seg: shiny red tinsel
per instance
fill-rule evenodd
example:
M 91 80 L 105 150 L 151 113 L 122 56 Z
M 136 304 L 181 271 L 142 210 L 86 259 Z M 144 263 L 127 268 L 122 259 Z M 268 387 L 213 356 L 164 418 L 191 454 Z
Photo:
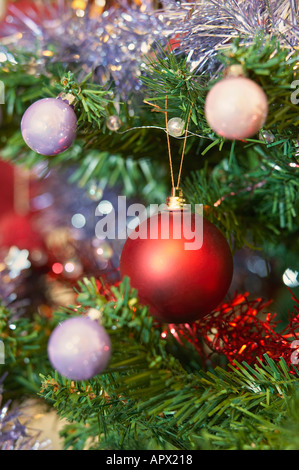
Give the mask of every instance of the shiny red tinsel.
M 245 361 L 249 364 L 256 361 L 257 357 L 261 358 L 265 354 L 278 362 L 282 356 L 288 365 L 299 363 L 299 355 L 297 351 L 299 344 L 299 300 L 292 294 L 292 298 L 295 302 L 293 313 L 289 316 L 289 324 L 279 333 L 275 314 L 269 313 L 268 307 L 271 302 L 266 302 L 261 299 L 249 300 L 249 293 L 235 295 L 231 302 L 220 305 L 218 309 L 200 321 L 189 324 L 177 325 L 169 325 L 169 330 L 162 333 L 165 338 L 170 332 L 181 344 L 185 341 L 191 342 L 204 360 L 212 359 L 215 353 L 225 355 L 230 363 Z

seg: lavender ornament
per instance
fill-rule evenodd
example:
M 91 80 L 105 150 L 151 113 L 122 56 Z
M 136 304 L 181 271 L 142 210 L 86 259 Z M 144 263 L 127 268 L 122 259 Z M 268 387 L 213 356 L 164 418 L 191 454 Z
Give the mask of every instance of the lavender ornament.
M 26 143 L 31 149 L 40 154 L 48 156 L 58 155 L 68 149 L 72 144 L 76 136 L 77 124 L 77 118 L 75 113 L 71 106 L 64 100 L 52 98 L 45 98 L 33 103 L 26 111 L 23 116 L 21 123 L 21 129 L 22 135 Z
M 60 374 L 69 379 L 74 380 L 88 380 L 103 371 L 106 367 L 109 361 L 111 353 L 111 344 L 109 336 L 104 329 L 98 322 L 87 317 L 76 317 L 67 320 L 56 327 L 49 338 L 48 347 L 48 356 L 52 365 Z

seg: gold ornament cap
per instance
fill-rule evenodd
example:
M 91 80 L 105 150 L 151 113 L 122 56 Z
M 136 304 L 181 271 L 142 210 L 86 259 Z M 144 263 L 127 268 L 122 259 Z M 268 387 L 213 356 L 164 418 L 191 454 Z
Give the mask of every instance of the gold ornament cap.
M 185 199 L 184 199 L 182 190 L 179 188 L 172 188 L 171 192 L 171 196 L 167 198 L 166 204 L 167 204 L 169 210 L 182 210 L 184 207 Z
M 240 64 L 234 64 L 232 65 L 227 67 L 224 71 L 223 75 L 225 78 L 234 77 L 243 77 L 245 76 L 245 72 L 243 66 Z

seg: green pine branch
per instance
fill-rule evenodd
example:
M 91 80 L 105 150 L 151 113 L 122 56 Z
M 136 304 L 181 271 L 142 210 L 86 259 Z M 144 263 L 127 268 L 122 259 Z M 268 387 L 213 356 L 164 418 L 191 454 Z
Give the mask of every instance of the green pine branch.
M 0 308 L 0 340 L 3 342 L 5 355 L 4 360 L 4 364 L 0 364 L 0 377 L 5 373 L 8 373 L 5 383 L 5 396 L 12 398 L 19 398 L 22 394 L 37 393 L 40 387 L 40 379 L 39 374 L 49 368 L 49 364 L 46 351 L 48 339 L 52 328 L 51 323 L 40 315 L 36 315 L 32 318 L 20 313 L 16 313 L 9 309 L 1 305 Z
M 212 371 L 196 370 L 187 372 L 178 358 L 169 352 L 167 341 L 161 338 L 161 329 L 148 314 L 147 309 L 139 305 L 135 290 L 131 291 L 127 279 L 113 290 L 114 300 L 109 301 L 99 293 L 95 281 L 85 279 L 80 285 L 78 296 L 79 309 L 75 314 L 80 315 L 91 307 L 99 309 L 102 314 L 102 323 L 111 336 L 113 353 L 111 361 L 106 370 L 89 381 L 78 382 L 67 380 L 55 372 L 42 376 L 42 386 L 41 395 L 55 407 L 59 415 L 70 422 L 62 432 L 66 448 L 81 449 L 89 442 L 93 449 L 108 448 L 121 449 L 144 448 L 167 449 L 199 449 L 204 448 L 223 449 L 249 449 L 254 445 L 256 449 L 274 449 L 278 442 L 281 449 L 289 437 L 290 422 L 294 427 L 296 417 L 293 413 L 294 399 L 298 400 L 298 372 L 295 367 L 290 371 L 283 359 L 277 364 L 265 354 L 264 360 L 251 365 L 238 363 L 229 370 L 219 367 Z M 71 308 L 59 314 L 60 321 L 75 313 Z M 297 438 L 288 443 L 289 448 L 296 445 Z
M 222 51 L 218 58 L 226 65 L 241 64 L 246 74 L 262 86 L 269 98 L 269 116 L 265 128 L 272 132 L 273 142 L 251 139 L 246 142 L 227 142 L 215 135 L 207 125 L 204 114 L 204 102 L 206 94 L 214 82 L 206 75 L 198 75 L 191 69 L 187 59 L 157 45 L 142 72 L 143 87 L 139 94 L 129 96 L 127 102 L 115 103 L 117 91 L 112 83 L 109 88 L 95 83 L 92 75 L 87 76 L 81 83 L 77 82 L 74 73 L 66 70 L 66 65 L 47 63 L 47 72 L 30 69 L 30 58 L 22 51 L 18 60 L 7 62 L 0 72 L 0 78 L 5 84 L 6 104 L 3 110 L 3 121 L 0 131 L 1 153 L 3 158 L 31 167 L 45 159 L 51 167 L 74 167 L 73 180 L 84 186 L 95 180 L 102 180 L 102 184 L 119 184 L 127 195 L 137 195 L 140 189 L 149 202 L 164 201 L 170 184 L 165 129 L 165 100 L 167 96 L 168 117 L 181 117 L 186 121 L 192 109 L 185 155 L 183 176 L 202 167 L 206 160 L 211 168 L 220 160 L 232 162 L 233 157 L 240 160 L 254 151 L 266 153 L 268 159 L 275 161 L 278 155 L 282 165 L 296 162 L 298 146 L 294 137 L 298 122 L 296 105 L 291 103 L 290 96 L 293 91 L 291 84 L 296 76 L 297 54 L 288 56 L 288 51 L 280 48 L 277 40 L 257 37 L 251 45 L 242 45 L 236 40 L 226 51 Z M 19 130 L 21 115 L 32 101 L 47 96 L 57 96 L 61 91 L 73 93 L 77 98 L 76 110 L 80 124 L 76 143 L 67 152 L 47 159 L 33 152 L 25 145 Z M 295 217 L 295 185 L 287 185 L 286 193 L 281 200 L 281 191 L 275 188 L 275 200 L 278 208 L 268 208 L 276 214 L 279 210 L 280 227 L 292 228 Z M 175 170 L 177 166 L 184 140 L 172 138 L 171 142 Z M 107 127 L 106 118 L 113 113 L 118 113 L 122 124 L 118 131 L 110 131 Z M 236 166 L 230 165 L 234 179 L 243 178 Z M 266 167 L 264 173 L 256 174 L 262 181 L 269 173 Z M 269 229 L 275 232 L 276 221 L 268 224 Z M 157 109 L 143 101 L 150 102 L 159 107 L 158 112 L 152 112 Z M 239 233 L 239 244 L 245 238 Z M 215 159 L 217 148 L 219 153 Z
M 292 84 L 298 77 L 297 67 L 298 61 L 298 52 L 294 49 L 291 53 L 288 49 L 280 47 L 279 38 L 275 37 L 268 38 L 263 36 L 257 35 L 253 44 L 240 44 L 240 39 L 236 39 L 228 50 L 219 54 L 219 60 L 223 63 L 225 67 L 236 64 L 240 64 L 247 76 L 258 83 L 263 89 L 267 95 L 269 106 L 268 117 L 264 129 L 270 129 L 274 135 L 277 142 L 282 138 L 294 139 L 294 133 L 297 132 L 299 123 L 298 114 L 298 105 L 291 102 L 291 96 L 294 91 Z
M 207 125 L 204 116 L 204 99 L 206 94 L 208 77 L 203 75 L 197 75 L 191 68 L 186 57 L 174 54 L 170 46 L 164 49 L 159 43 L 154 50 L 153 48 L 152 56 L 148 56 L 144 72 L 141 78 L 145 86 L 143 93 L 145 96 L 145 102 L 151 101 L 157 105 L 160 109 L 160 113 L 165 113 L 167 110 L 168 120 L 172 117 L 181 117 L 187 125 L 188 115 L 191 111 L 191 119 L 198 132 L 207 132 Z M 160 116 L 160 122 L 166 121 L 164 116 Z
M 234 249 L 241 248 L 245 245 L 258 248 L 264 245 L 265 238 L 273 243 L 280 242 L 298 230 L 298 214 L 299 202 L 298 191 L 299 187 L 295 169 L 289 165 L 288 153 L 288 147 L 282 144 L 274 146 L 252 143 L 242 152 L 239 145 L 231 148 L 230 160 L 225 159 L 217 163 L 213 154 L 212 158 L 216 161 L 214 167 L 210 168 L 207 160 L 203 169 L 191 173 L 184 181 L 184 193 L 187 200 L 190 204 L 204 204 L 205 208 L 205 216 L 214 223 L 219 226 Z
M 37 393 L 38 372 L 43 385 L 39 394 L 55 409 L 60 417 L 67 419 L 68 423 L 61 432 L 65 448 L 78 449 L 199 449 L 298 449 L 298 381 L 299 373 L 295 365 L 290 369 L 282 358 L 278 364 L 266 355 L 252 364 L 235 362 L 230 368 L 217 367 L 213 370 L 205 370 L 200 367 L 186 368 L 180 360 L 180 353 L 173 354 L 171 342 L 161 337 L 164 325 L 157 325 L 145 306 L 140 305 L 135 290 L 131 289 L 127 278 L 117 287 L 111 288 L 111 297 L 107 297 L 102 293 L 94 279 L 84 279 L 78 284 L 76 312 L 73 307 L 61 309 L 50 322 L 38 317 L 31 319 L 14 314 L 5 308 L 1 307 L 0 338 L 5 344 L 6 364 L 1 367 L 1 373 L 8 372 L 6 387 L 15 397 L 19 393 Z M 96 308 L 101 312 L 103 325 L 111 337 L 113 354 L 107 369 L 97 376 L 87 381 L 70 381 L 52 370 L 46 357 L 47 340 L 53 327 L 70 316 L 85 315 L 90 308 Z

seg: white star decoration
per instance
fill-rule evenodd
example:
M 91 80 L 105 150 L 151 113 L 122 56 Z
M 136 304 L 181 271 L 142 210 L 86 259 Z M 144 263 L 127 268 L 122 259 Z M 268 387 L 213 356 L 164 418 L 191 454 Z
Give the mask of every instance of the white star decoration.
M 17 246 L 12 246 L 9 250 L 9 251 L 5 259 L 5 262 L 10 271 L 10 276 L 11 278 L 15 278 L 20 275 L 21 271 L 27 269 L 31 267 L 31 263 L 28 259 L 29 253 L 29 251 L 25 249 L 20 250 Z

